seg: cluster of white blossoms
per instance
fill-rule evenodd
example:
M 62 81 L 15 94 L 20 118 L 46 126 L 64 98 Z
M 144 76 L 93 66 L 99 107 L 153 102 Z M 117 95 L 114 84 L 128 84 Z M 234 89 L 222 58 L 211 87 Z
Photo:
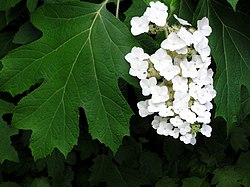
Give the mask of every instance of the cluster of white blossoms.
M 131 32 L 134 36 L 145 32 L 153 34 L 160 32 L 165 32 L 167 38 L 161 42 L 161 48 L 151 55 L 145 53 L 143 49 L 139 47 L 133 47 L 130 53 L 124 57 L 129 62 L 130 66 L 129 74 L 140 78 L 140 85 L 142 89 L 142 94 L 148 98 L 147 100 L 138 102 L 138 107 L 140 116 L 145 117 L 149 115 L 157 113 L 152 122 L 152 127 L 156 130 L 158 134 L 178 138 L 186 144 L 190 144 L 194 145 L 196 142 L 196 134 L 200 133 L 210 138 L 212 129 L 209 125 L 211 116 L 210 110 L 213 108 L 211 101 L 216 96 L 216 92 L 213 87 L 213 70 L 209 68 L 211 62 L 210 51 L 207 37 L 211 34 L 212 30 L 209 24 L 209 20 L 205 17 L 197 22 L 197 29 L 193 28 L 190 23 L 174 15 L 175 19 L 178 21 L 178 25 L 169 26 L 167 22 L 168 12 L 168 7 L 160 2 L 150 2 L 150 5 L 141 17 L 133 17 L 131 21 Z

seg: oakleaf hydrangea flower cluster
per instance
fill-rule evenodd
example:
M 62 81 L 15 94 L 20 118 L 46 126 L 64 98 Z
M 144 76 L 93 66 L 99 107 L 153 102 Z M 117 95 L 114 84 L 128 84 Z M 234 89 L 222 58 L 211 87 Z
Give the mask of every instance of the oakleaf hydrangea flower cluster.
M 156 34 L 159 32 L 165 32 L 166 38 L 161 43 L 161 47 L 155 53 L 150 55 L 144 52 L 143 48 L 137 47 L 133 47 L 131 51 L 124 57 L 130 65 L 129 74 L 140 79 L 140 84 L 143 96 L 148 96 L 146 100 L 138 102 L 137 105 L 140 117 L 145 117 L 149 115 L 157 113 L 152 122 L 152 126 L 160 135 L 171 136 L 176 139 L 178 138 L 186 144 L 196 144 L 196 133 L 200 133 L 210 138 L 212 129 L 209 125 L 211 116 L 210 110 L 214 107 L 211 102 L 216 95 L 216 92 L 213 87 L 213 71 L 209 66 L 211 62 L 210 49 L 207 36 L 211 34 L 212 30 L 209 24 L 209 20 L 205 17 L 197 22 L 197 29 L 193 28 L 189 22 L 174 15 L 174 17 L 177 21 L 178 25 L 169 26 L 167 22 L 168 14 L 168 8 L 165 4 L 159 2 L 150 2 L 150 5 L 141 17 L 133 17 L 131 21 L 131 32 L 134 36 L 144 33 Z

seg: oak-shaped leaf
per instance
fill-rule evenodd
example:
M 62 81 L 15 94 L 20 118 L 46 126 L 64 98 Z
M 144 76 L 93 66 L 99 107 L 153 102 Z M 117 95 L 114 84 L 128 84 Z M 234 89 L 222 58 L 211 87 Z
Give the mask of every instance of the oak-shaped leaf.
M 2 59 L 3 67 L 0 78 L 0 89 L 7 91 L 14 95 L 29 89 L 33 85 L 39 81 L 43 80 L 42 85 L 27 96 L 23 98 L 14 111 L 13 124 L 17 129 L 23 129 L 32 130 L 32 134 L 30 142 L 30 146 L 33 155 L 36 159 L 44 157 L 52 152 L 54 148 L 57 148 L 66 156 L 77 142 L 79 134 L 79 107 L 83 107 L 87 117 L 89 127 L 89 131 L 93 138 L 99 140 L 108 146 L 115 152 L 121 143 L 122 137 L 129 134 L 129 122 L 132 112 L 120 91 L 118 85 L 118 78 L 121 77 L 131 83 L 135 80 L 129 76 L 128 71 L 129 66 L 124 57 L 136 43 L 126 26 L 105 9 L 107 1 L 101 4 L 94 4 L 83 2 L 72 2 L 56 4 L 47 4 L 37 10 L 32 14 L 31 21 L 33 25 L 43 32 L 43 36 L 38 40 L 30 44 L 25 45 L 15 50 Z
M 250 55 L 249 51 L 250 45 L 250 33 L 249 31 L 250 17 L 244 14 L 238 12 L 236 13 L 230 8 L 217 1 L 211 0 L 200 0 L 195 15 L 196 19 L 200 19 L 204 16 L 207 16 L 213 31 L 209 39 L 212 55 L 216 63 L 215 83 L 214 82 L 217 95 L 215 99 L 216 107 L 216 116 L 222 116 L 228 123 L 230 128 L 239 117 L 241 102 L 240 103 L 241 95 L 241 86 L 244 85 L 250 91 Z

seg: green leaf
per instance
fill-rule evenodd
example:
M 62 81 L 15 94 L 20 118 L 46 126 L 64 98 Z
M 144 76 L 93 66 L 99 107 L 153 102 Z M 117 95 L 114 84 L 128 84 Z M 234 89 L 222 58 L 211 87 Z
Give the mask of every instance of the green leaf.
M 166 3 L 169 8 L 168 13 L 169 11 L 169 16 L 173 15 L 173 14 L 180 3 L 181 0 L 166 0 Z
M 195 11 L 195 9 L 194 5 L 193 0 L 180 0 L 179 6 L 176 10 L 179 17 L 188 21 L 191 23 L 192 23 L 193 16 Z
M 142 16 L 148 6 L 146 2 L 142 0 L 133 0 L 133 4 L 131 6 L 125 13 L 126 17 L 125 22 L 129 27 L 130 29 L 130 20 L 133 18 L 131 17 L 138 16 Z
M 16 128 L 23 129 L 32 130 L 32 134 L 30 142 L 30 146 L 33 155 L 36 159 L 44 157 L 52 152 L 54 148 L 57 148 L 66 156 L 77 142 L 79 134 L 78 120 L 79 116 L 78 108 L 83 107 L 85 111 L 89 125 L 89 131 L 93 138 L 99 140 L 103 143 L 111 148 L 115 153 L 121 143 L 122 138 L 126 135 L 129 135 L 129 120 L 132 114 L 131 110 L 121 93 L 118 86 L 117 79 L 121 77 L 133 84 L 135 79 L 128 75 L 129 64 L 125 61 L 124 57 L 136 43 L 130 34 L 125 25 L 118 20 L 105 9 L 105 4 L 93 4 L 81 2 L 62 4 L 47 4 L 33 13 L 31 19 L 33 25 L 42 30 L 43 34 L 42 38 L 28 45 L 25 45 L 13 51 L 2 60 L 3 68 L 1 73 L 0 88 L 15 95 L 29 89 L 29 87 L 42 79 L 44 80 L 40 87 L 24 98 L 21 101 L 16 108 L 13 118 L 13 124 Z
M 155 187 L 169 187 L 167 186 L 172 187 L 179 187 L 180 185 L 178 181 L 178 179 L 168 177 L 164 177 L 162 178 L 158 181 L 157 182 L 155 185 Z
M 62 154 L 56 149 L 52 152 L 52 154 L 46 158 L 47 166 L 47 170 L 48 176 L 52 178 L 52 184 L 54 187 L 63 186 L 64 180 L 64 173 L 63 173 L 65 169 L 64 160 L 64 158 Z
M 156 154 L 152 152 L 146 152 L 142 154 L 139 161 L 140 165 L 140 171 L 153 183 L 155 183 L 161 176 L 162 178 L 162 161 L 157 154 Z
M 183 183 L 182 187 L 209 187 L 209 185 L 204 179 L 196 177 L 188 177 L 190 178 L 186 178 L 182 180 L 183 182 Z
M 39 0 L 27 0 L 26 5 L 29 11 L 29 12 L 33 12 L 35 9 L 37 5 L 38 1 Z
M 236 10 L 236 6 L 238 2 L 238 0 L 226 0 L 229 2 L 227 3 L 231 3 L 230 4 L 234 10 L 235 12 Z
M 250 151 L 249 151 L 245 153 L 242 152 L 236 164 L 236 170 L 242 177 L 242 184 L 245 186 L 250 186 L 250 177 L 249 179 L 250 173 L 250 168 L 249 164 L 250 160 Z
M 250 114 L 250 96 L 249 92 L 245 86 L 243 86 L 241 90 L 241 108 L 240 115 L 241 119 L 245 119 L 247 116 L 248 115 Z
M 13 7 L 22 0 L 1 0 L 0 3 L 0 11 L 4 10 L 8 10 L 9 8 Z
M 13 32 L 3 32 L 5 33 L 0 33 L 0 60 L 5 54 L 6 56 L 7 52 L 17 47 L 18 45 L 12 43 L 12 41 L 14 37 L 15 33 Z
M 26 23 L 25 23 L 21 26 L 20 26 L 19 30 L 15 35 L 14 40 L 13 38 L 13 43 L 20 44 L 24 44 L 29 43 L 33 41 L 38 39 L 42 35 L 40 31 L 35 28 L 28 20 Z
M 2 164 L 4 160 L 8 160 L 12 161 L 17 162 L 19 161 L 17 153 L 14 148 L 11 144 L 10 136 L 18 134 L 18 130 L 11 127 L 5 124 L 5 123 L 1 118 L 0 123 L 0 151 L 0 164 Z
M 14 104 L 7 102 L 1 99 L 0 100 L 0 116 L 2 117 L 3 114 L 10 113 L 12 112 L 15 106 L 14 105 Z
M 31 187 L 51 187 L 49 183 L 49 179 L 44 177 L 42 178 L 38 178 L 34 179 L 30 186 Z
M 227 166 L 227 167 L 215 169 L 214 174 L 214 176 L 212 180 L 211 184 L 215 185 L 216 183 L 216 187 L 241 187 L 241 175 L 236 171 L 234 167 L 230 166 Z
M 22 187 L 20 185 L 14 182 L 2 182 L 1 184 L 0 182 L 0 187 Z
M 236 120 L 240 110 L 240 97 L 241 85 L 245 85 L 249 91 L 250 87 L 250 55 L 249 51 L 250 45 L 250 18 L 243 14 L 233 12 L 233 10 L 216 1 L 210 0 L 201 0 L 199 3 L 196 13 L 196 18 L 199 19 L 204 16 L 208 16 L 213 31 L 209 39 L 210 44 L 212 51 L 212 55 L 217 65 L 215 77 L 215 88 L 217 92 L 217 95 L 215 99 L 216 107 L 216 116 L 222 116 L 228 123 L 230 128 Z
M 112 161 L 112 157 L 104 155 L 98 155 L 94 160 L 94 164 L 92 168 L 92 173 L 89 180 L 90 180 L 91 184 L 96 185 L 100 183 L 101 182 L 107 182 L 107 186 L 110 187 L 116 187 L 119 183 L 119 187 L 136 187 L 147 184 L 146 182 L 147 180 L 143 175 L 135 170 L 130 168 L 121 167 L 117 165 Z
M 230 132 L 230 142 L 232 146 L 232 147 L 236 152 L 241 149 L 242 150 L 246 150 L 244 151 L 248 150 L 249 144 L 249 140 L 248 142 L 247 135 L 245 133 L 245 129 L 244 129 L 241 127 L 234 127 Z
M 44 3 L 48 4 L 53 3 L 51 4 L 56 3 L 60 3 L 69 2 L 80 1 L 78 0 L 44 0 Z

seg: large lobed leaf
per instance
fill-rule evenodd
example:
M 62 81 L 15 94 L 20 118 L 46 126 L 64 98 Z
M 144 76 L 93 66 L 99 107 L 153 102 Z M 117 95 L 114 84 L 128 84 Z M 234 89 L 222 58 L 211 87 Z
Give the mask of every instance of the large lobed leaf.
M 239 114 L 241 102 L 240 103 L 241 91 L 241 86 L 245 85 L 248 90 L 250 90 L 250 55 L 249 51 L 250 47 L 250 18 L 243 14 L 236 13 L 231 9 L 218 2 L 211 0 L 201 0 L 197 8 L 196 17 L 199 18 L 206 16 L 209 18 L 210 24 L 213 30 L 210 40 L 210 44 L 212 51 L 212 55 L 215 60 L 216 64 L 215 87 L 217 94 L 215 99 L 216 105 L 216 116 L 221 116 L 225 118 L 229 125 L 231 125 L 236 121 Z
M 79 115 L 78 108 L 83 107 L 85 111 L 89 125 L 89 130 L 93 138 L 98 139 L 103 143 L 110 147 L 115 152 L 120 144 L 123 136 L 129 135 L 129 120 L 132 113 L 127 103 L 120 92 L 117 82 L 120 76 L 131 82 L 135 79 L 130 78 L 128 74 L 128 65 L 124 59 L 124 55 L 129 52 L 135 43 L 125 25 L 118 20 L 105 9 L 106 2 L 102 4 L 93 4 L 82 2 L 73 2 L 61 4 L 50 4 L 46 5 L 34 12 L 31 18 L 32 23 L 43 32 L 43 37 L 31 44 L 22 46 L 8 55 L 2 60 L 3 68 L 1 75 L 0 86 L 1 90 L 9 91 L 13 96 L 30 88 L 30 86 L 43 79 L 42 85 L 30 94 L 21 100 L 14 112 L 13 120 L 13 124 L 16 128 L 32 130 L 30 145 L 33 155 L 37 159 L 43 157 L 51 153 L 54 148 L 58 148 L 65 156 L 72 148 L 76 144 L 79 133 L 78 122 Z

